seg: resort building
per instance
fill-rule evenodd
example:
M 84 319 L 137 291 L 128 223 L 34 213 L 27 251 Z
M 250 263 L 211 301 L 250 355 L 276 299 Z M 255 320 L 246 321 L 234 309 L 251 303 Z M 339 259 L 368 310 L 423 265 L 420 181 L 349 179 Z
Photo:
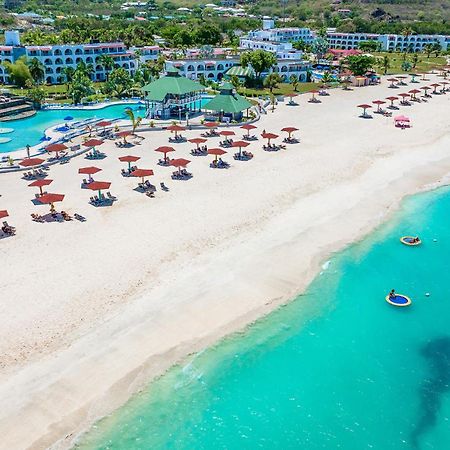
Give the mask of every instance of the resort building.
M 381 50 L 390 51 L 423 51 L 424 45 L 438 43 L 444 51 L 450 49 L 450 36 L 446 35 L 414 35 L 407 36 L 392 34 L 352 33 L 345 33 L 339 32 L 331 28 L 327 30 L 326 37 L 331 49 L 357 49 L 360 42 L 369 41 L 374 41 L 379 43 Z M 307 44 L 312 44 L 317 38 L 316 32 L 308 28 L 275 28 L 273 19 L 263 19 L 263 29 L 251 31 L 245 36 L 241 37 L 240 42 L 241 48 L 250 49 L 257 49 L 259 48 L 276 53 L 278 49 L 275 44 L 303 41 Z
M 168 60 L 165 66 L 177 68 L 181 75 L 193 80 L 199 80 L 202 74 L 206 80 L 217 81 L 221 81 L 226 73 L 230 68 L 240 64 L 240 61 L 238 57 L 232 57 L 224 59 L 194 59 L 188 58 L 184 59 Z
M 5 45 L 0 47 L 0 83 L 8 84 L 10 80 L 3 64 L 7 62 L 14 62 L 19 58 L 24 56 L 28 59 L 37 58 L 45 67 L 45 83 L 50 84 L 62 83 L 65 79 L 63 70 L 66 66 L 76 68 L 78 63 L 91 64 L 94 70 L 92 76 L 93 81 L 105 81 L 107 70 L 102 63 L 103 55 L 110 56 L 114 61 L 114 67 L 121 67 L 125 69 L 133 76 L 138 67 L 140 58 L 144 61 L 157 58 L 159 54 L 159 46 L 139 48 L 141 55 L 138 59 L 136 52 L 138 48 L 128 49 L 122 42 L 92 44 L 24 46 L 20 45 L 20 37 L 18 31 L 6 31 L 5 36 Z
M 147 112 L 146 117 L 150 118 L 167 119 L 171 117 L 183 118 L 201 110 L 203 97 L 204 86 L 197 82 L 181 75 L 179 71 L 173 67 L 167 67 L 166 71 L 166 75 L 150 83 L 142 89 L 147 108 Z

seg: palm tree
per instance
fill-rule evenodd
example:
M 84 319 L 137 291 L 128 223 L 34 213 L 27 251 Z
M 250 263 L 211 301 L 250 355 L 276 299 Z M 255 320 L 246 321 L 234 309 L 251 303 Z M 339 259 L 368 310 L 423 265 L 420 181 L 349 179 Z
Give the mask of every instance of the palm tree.
M 417 53 L 414 53 L 412 56 L 412 68 L 416 68 L 417 64 L 419 61 L 419 57 Z
M 111 56 L 106 54 L 102 54 L 99 58 L 99 60 L 100 64 L 104 67 L 105 71 L 106 80 L 108 80 L 109 76 L 109 71 L 113 69 L 114 67 L 114 60 Z
M 73 67 L 67 66 L 63 68 L 61 72 L 64 77 L 66 83 L 68 87 L 71 82 L 72 82 L 75 70 Z
M 129 108 L 128 107 L 125 111 L 126 114 L 129 118 L 132 124 L 132 133 L 135 134 L 135 131 L 142 121 L 142 117 L 138 116 L 136 117 L 133 110 Z
M 383 70 L 384 75 L 386 75 L 388 70 L 391 66 L 390 62 L 390 58 L 386 55 L 381 59 L 379 61 L 379 65 Z
M 264 82 L 264 86 L 269 89 L 269 90 L 271 94 L 273 93 L 273 89 L 276 88 L 281 81 L 281 78 L 279 74 L 272 72 L 274 73 L 270 73 L 265 79 Z
M 423 49 L 427 56 L 428 59 L 433 51 L 433 45 L 429 43 L 425 45 L 424 45 Z
M 45 76 L 45 66 L 36 58 L 32 58 L 31 60 L 27 62 L 28 67 L 31 75 L 33 79 L 36 83 L 42 82 Z
M 297 87 L 299 83 L 298 77 L 294 74 L 292 74 L 289 79 L 289 80 L 293 87 L 295 92 L 297 91 Z

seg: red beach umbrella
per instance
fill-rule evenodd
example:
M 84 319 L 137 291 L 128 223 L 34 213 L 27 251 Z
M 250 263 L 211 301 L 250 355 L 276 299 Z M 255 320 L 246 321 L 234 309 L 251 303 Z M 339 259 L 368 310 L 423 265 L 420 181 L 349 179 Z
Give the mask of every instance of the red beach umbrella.
M 199 148 L 199 144 L 201 144 L 207 142 L 207 139 L 203 138 L 191 138 L 193 139 L 188 139 L 188 142 L 193 143 L 197 145 L 197 149 Z
M 168 146 L 161 146 L 154 150 L 157 152 L 163 153 L 164 155 L 164 159 L 167 163 L 167 153 L 175 151 L 176 150 L 172 147 Z
M 178 125 L 174 124 L 176 125 L 171 125 L 167 127 L 167 131 L 168 130 L 175 133 L 175 136 L 177 136 L 178 132 L 184 131 L 186 128 L 182 126 Z
M 439 83 L 434 83 L 429 85 L 432 86 L 434 88 L 433 93 L 436 93 L 437 91 L 437 87 L 441 86 L 440 85 Z
M 59 156 L 59 152 L 66 150 L 68 147 L 65 145 L 60 143 L 56 143 L 54 144 L 50 144 L 49 146 L 45 147 L 45 150 L 50 153 L 51 152 L 55 152 L 57 157 Z
M 84 174 L 89 175 L 89 179 L 92 180 L 93 180 L 92 175 L 97 173 L 102 170 L 102 169 L 92 166 L 88 167 L 82 168 L 81 167 L 78 171 L 79 174 Z
M 235 135 L 235 132 L 231 130 L 222 130 L 224 131 L 220 131 L 219 134 L 223 136 L 231 136 Z
M 285 127 L 281 129 L 281 131 L 289 133 L 288 134 L 289 138 L 290 138 L 292 133 L 299 130 L 297 129 L 299 128 L 293 127 Z
M 242 151 L 242 147 L 244 147 L 244 148 L 250 145 L 250 143 L 245 141 L 236 141 L 232 143 L 232 147 L 235 148 L 239 148 L 239 155 L 241 156 Z
M 203 125 L 208 128 L 214 129 L 218 127 L 219 125 L 219 123 L 215 122 L 205 122 Z
M 268 145 L 270 145 L 270 143 L 271 139 L 275 139 L 279 137 L 278 135 L 271 133 L 262 133 L 262 135 L 261 135 L 264 139 L 268 139 Z
M 357 106 L 358 108 L 362 108 L 363 109 L 363 113 L 362 116 L 366 116 L 366 110 L 372 107 L 371 105 L 366 104 L 362 104 Z
M 190 160 L 189 160 L 181 158 L 177 159 L 174 159 L 170 161 L 170 165 L 175 167 L 178 168 L 179 172 L 180 172 L 182 167 L 186 167 L 190 162 Z
M 218 148 L 211 148 L 213 149 L 208 149 L 208 154 L 213 155 L 215 155 L 215 161 L 217 161 L 218 156 L 221 156 L 227 153 L 225 150 Z
M 395 83 L 399 82 L 398 81 L 398 79 L 396 78 L 391 78 L 386 80 L 389 81 L 391 84 L 388 86 L 391 88 L 395 87 Z
M 128 169 L 131 170 L 131 163 L 134 162 L 138 161 L 140 158 L 140 157 L 129 155 L 125 156 L 124 156 L 117 158 L 122 162 L 127 162 L 128 164 Z
M 49 185 L 51 184 L 53 180 L 49 179 L 39 179 L 32 182 L 32 183 L 27 186 L 32 187 L 38 187 L 40 191 L 40 195 L 42 196 L 43 194 L 42 187 L 45 186 Z
M 102 197 L 101 190 L 108 189 L 110 188 L 111 182 L 99 181 L 93 181 L 93 182 L 87 185 L 87 188 L 94 191 L 97 190 L 98 190 L 99 196 L 100 199 Z
M 391 97 L 387 97 L 387 101 L 388 100 L 391 102 L 390 107 L 393 107 L 393 102 L 396 100 L 398 100 L 398 97 L 394 96 L 389 96 Z
M 132 172 L 132 176 L 139 177 L 143 178 L 142 179 L 142 182 L 144 182 L 144 178 L 150 176 L 154 175 L 154 174 L 153 170 L 149 169 L 137 169 Z
M 65 195 L 64 194 L 48 193 L 39 197 L 38 201 L 42 204 L 49 204 L 51 208 L 50 207 L 50 211 L 54 211 L 54 203 L 59 202 L 60 202 L 64 199 Z
M 416 89 L 413 89 L 408 92 L 412 95 L 410 96 L 415 99 L 416 98 L 416 94 L 420 93 L 420 90 Z
M 320 92 L 316 90 L 312 90 L 311 89 L 310 94 L 312 94 L 311 100 L 315 100 L 315 95 L 319 93 Z
M 380 107 L 381 105 L 386 103 L 385 101 L 381 100 L 376 100 L 372 101 L 372 103 L 377 105 L 377 112 L 379 112 L 380 111 Z
M 102 145 L 104 142 L 103 140 L 95 139 L 90 139 L 88 140 L 82 144 L 83 146 L 88 147 L 94 147 Z
M 119 137 L 121 137 L 125 138 L 132 134 L 131 131 L 127 130 L 122 130 L 124 131 L 120 131 L 115 134 Z
M 103 169 L 95 167 L 93 166 L 89 166 L 91 167 L 79 168 L 78 173 L 81 174 L 93 175 L 93 174 L 97 173 Z
M 132 134 L 132 132 L 128 130 L 124 130 L 116 133 L 116 136 L 119 137 L 123 138 L 124 144 L 126 144 L 127 143 L 126 138 Z
M 101 121 L 97 123 L 96 122 L 96 127 L 102 127 L 104 128 L 111 125 L 113 123 L 109 121 Z
M 9 214 L 7 210 L 0 210 L 0 219 L 2 219 L 10 216 L 9 215 Z
M 29 159 L 25 159 L 20 162 L 19 165 L 25 167 L 30 167 L 39 165 L 45 162 L 45 160 L 40 158 L 27 158 Z
M 247 130 L 247 137 L 251 136 L 250 135 L 250 130 L 256 129 L 257 127 L 251 124 L 245 124 L 239 128 L 246 130 Z

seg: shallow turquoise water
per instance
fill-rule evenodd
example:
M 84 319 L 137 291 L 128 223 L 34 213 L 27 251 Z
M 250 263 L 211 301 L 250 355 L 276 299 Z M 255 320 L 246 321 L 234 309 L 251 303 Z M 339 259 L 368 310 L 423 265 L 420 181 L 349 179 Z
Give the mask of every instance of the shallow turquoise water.
M 450 241 L 449 237 L 450 189 L 446 188 L 409 199 L 397 216 L 366 239 L 337 255 L 303 295 L 254 325 L 247 331 L 229 338 L 191 359 L 185 366 L 174 368 L 113 415 L 99 422 L 82 440 L 80 449 L 281 449 L 408 450 L 421 449 L 448 450 L 450 445 L 450 287 L 448 282 L 450 270 Z M 395 308 L 385 303 L 384 296 L 392 288 L 411 297 L 414 303 L 409 308 Z M 406 234 L 419 234 L 425 243 L 421 247 L 411 248 L 399 243 L 398 238 Z

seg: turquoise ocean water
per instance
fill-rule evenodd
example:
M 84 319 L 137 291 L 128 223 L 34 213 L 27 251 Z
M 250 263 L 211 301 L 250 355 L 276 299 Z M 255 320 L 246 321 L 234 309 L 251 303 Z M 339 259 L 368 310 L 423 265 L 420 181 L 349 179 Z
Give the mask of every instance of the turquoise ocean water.
M 246 331 L 228 338 L 170 371 L 112 415 L 102 420 L 81 439 L 79 449 L 115 449 L 126 450 L 149 449 L 276 449 L 413 450 L 420 449 L 449 450 L 450 444 L 450 188 L 443 188 L 407 199 L 397 216 L 367 238 L 332 258 L 304 295 L 256 323 Z M 383 297 L 392 288 L 411 297 L 414 303 L 408 308 L 396 308 L 387 304 Z M 398 238 L 406 234 L 419 234 L 425 243 L 421 247 L 411 248 L 400 244 Z

